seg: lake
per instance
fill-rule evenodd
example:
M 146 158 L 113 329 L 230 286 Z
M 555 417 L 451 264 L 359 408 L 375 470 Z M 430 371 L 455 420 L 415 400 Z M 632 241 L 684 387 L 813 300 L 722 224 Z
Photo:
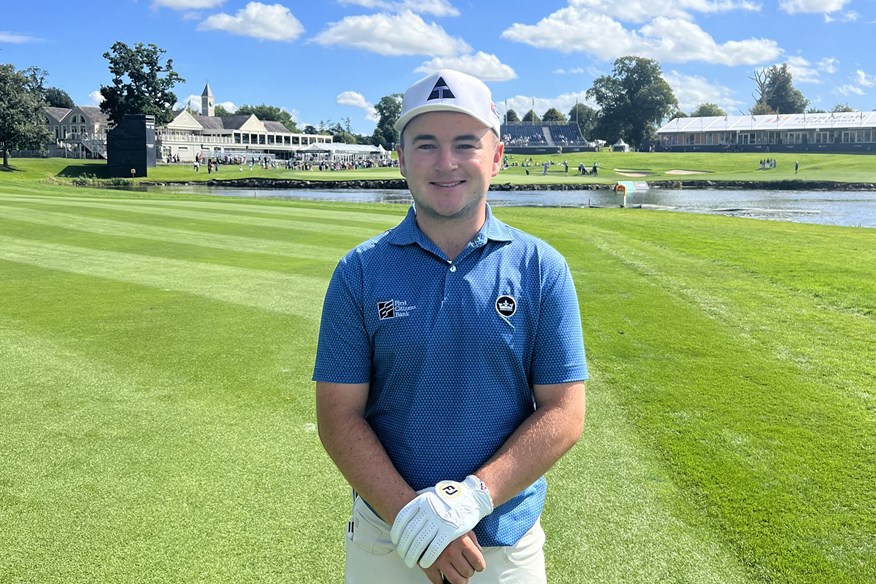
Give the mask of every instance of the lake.
M 697 213 L 717 214 L 767 220 L 876 228 L 876 191 L 847 191 L 843 192 L 705 189 L 669 189 L 653 188 L 632 193 L 627 199 L 627 207 Z M 187 185 L 177 186 L 148 187 L 149 191 L 166 191 L 194 194 L 281 199 L 375 203 L 408 203 L 412 200 L 407 190 L 396 190 L 248 189 Z M 489 191 L 488 200 L 492 206 L 568 207 L 618 207 L 622 198 L 609 189 L 575 191 Z

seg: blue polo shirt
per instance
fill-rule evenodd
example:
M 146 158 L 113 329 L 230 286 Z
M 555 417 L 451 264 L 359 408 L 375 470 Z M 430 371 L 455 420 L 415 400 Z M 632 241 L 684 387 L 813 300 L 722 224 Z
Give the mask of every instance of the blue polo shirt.
M 338 383 L 370 383 L 365 415 L 395 466 L 414 490 L 427 488 L 442 480 L 462 480 L 485 463 L 535 408 L 532 385 L 572 382 L 587 379 L 581 322 L 574 283 L 564 258 L 545 242 L 496 220 L 488 206 L 485 225 L 453 262 L 419 230 L 413 205 L 404 220 L 396 227 L 357 246 L 340 261 L 330 281 L 324 304 L 313 380 Z M 475 531 L 481 546 L 512 545 L 533 526 L 543 508 L 546 486 L 543 477 L 481 521 Z

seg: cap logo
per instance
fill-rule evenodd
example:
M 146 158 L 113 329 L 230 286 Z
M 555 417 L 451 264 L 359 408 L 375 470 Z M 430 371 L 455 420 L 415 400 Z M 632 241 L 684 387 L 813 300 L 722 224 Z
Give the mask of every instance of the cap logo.
M 439 99 L 455 99 L 455 96 L 450 89 L 442 77 L 439 77 L 427 100 L 428 101 Z

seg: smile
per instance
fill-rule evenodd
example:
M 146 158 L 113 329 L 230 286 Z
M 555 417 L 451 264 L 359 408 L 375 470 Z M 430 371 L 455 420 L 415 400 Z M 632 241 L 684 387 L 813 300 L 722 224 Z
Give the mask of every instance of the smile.
M 461 181 L 445 182 L 432 182 L 433 185 L 444 188 L 452 188 L 461 185 L 466 181 L 459 180 Z

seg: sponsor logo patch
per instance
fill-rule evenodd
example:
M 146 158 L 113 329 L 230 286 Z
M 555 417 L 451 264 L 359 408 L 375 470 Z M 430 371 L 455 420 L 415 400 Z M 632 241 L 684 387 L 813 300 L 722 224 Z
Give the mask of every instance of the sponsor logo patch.
M 416 309 L 416 306 L 410 305 L 405 300 L 388 300 L 377 302 L 377 307 L 379 320 L 384 320 L 411 316 L 410 312 Z
M 516 313 L 517 303 L 513 297 L 509 295 L 500 295 L 496 300 L 495 307 L 500 316 L 507 318 L 509 318 Z

